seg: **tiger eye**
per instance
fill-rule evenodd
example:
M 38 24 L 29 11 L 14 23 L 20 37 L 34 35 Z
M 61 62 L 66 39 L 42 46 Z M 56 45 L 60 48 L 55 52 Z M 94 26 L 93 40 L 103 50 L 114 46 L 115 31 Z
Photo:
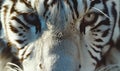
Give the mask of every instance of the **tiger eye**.
M 94 20 L 96 15 L 95 13 L 88 13 L 90 14 L 86 14 L 84 18 L 85 21 L 90 22 Z
M 94 19 L 98 16 L 94 13 L 89 13 L 84 16 L 84 20 L 87 22 L 91 22 L 95 20 Z
M 36 20 L 37 16 L 35 13 L 24 13 L 23 15 L 25 20 L 26 18 L 27 21 L 31 21 L 31 22 L 35 20 Z
M 81 22 L 85 25 L 84 26 L 90 25 L 88 26 L 93 26 L 94 24 L 97 20 L 99 16 L 99 14 L 95 12 L 90 12 L 85 15 L 84 16 Z

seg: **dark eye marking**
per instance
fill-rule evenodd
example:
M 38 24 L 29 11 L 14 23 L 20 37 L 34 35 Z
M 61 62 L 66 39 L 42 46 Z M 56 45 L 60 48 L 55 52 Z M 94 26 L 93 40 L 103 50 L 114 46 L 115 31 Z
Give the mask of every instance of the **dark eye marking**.
M 36 33 L 40 31 L 41 31 L 41 23 L 39 18 L 37 14 L 33 12 L 34 13 L 24 13 L 23 14 L 22 13 L 23 17 L 27 23 L 36 27 Z

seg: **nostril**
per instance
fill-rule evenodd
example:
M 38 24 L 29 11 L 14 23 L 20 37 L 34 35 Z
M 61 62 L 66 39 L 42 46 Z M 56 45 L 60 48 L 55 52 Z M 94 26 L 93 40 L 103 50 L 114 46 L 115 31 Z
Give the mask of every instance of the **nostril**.
M 39 64 L 39 66 L 42 70 L 43 69 L 43 65 L 41 64 Z
M 80 70 L 81 66 L 79 63 L 79 68 Z

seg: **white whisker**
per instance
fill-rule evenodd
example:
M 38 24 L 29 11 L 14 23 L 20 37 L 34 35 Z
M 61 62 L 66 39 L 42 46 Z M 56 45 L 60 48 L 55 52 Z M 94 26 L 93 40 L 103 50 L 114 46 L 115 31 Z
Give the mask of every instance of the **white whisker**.
M 111 22 L 111 18 L 106 14 L 99 9 L 95 7 L 93 7 L 94 9 L 100 12 L 105 16 L 110 19 Z

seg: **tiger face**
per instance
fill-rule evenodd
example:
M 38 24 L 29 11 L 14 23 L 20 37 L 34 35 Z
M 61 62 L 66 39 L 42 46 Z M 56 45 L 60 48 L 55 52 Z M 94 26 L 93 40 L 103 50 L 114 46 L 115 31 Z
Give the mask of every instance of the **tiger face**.
M 22 60 L 21 62 L 23 66 L 23 71 L 93 71 L 100 66 L 104 56 L 109 50 L 115 46 L 115 43 L 120 34 L 119 31 L 118 22 L 119 16 L 118 5 L 117 1 L 113 0 L 19 0 L 15 1 L 13 0 L 9 0 L 11 1 L 13 5 L 8 5 L 11 6 L 16 6 L 14 11 L 16 12 L 17 11 L 18 16 L 13 16 L 12 15 L 9 17 L 2 16 L 8 19 L 11 17 L 13 17 L 10 21 L 12 21 L 14 17 L 14 23 L 11 23 L 13 27 L 17 29 L 19 24 L 23 24 L 23 27 L 30 26 L 28 27 L 31 28 L 26 30 L 32 32 L 27 32 L 23 33 L 24 37 L 18 36 L 20 34 L 12 31 L 11 28 L 4 28 L 5 30 L 8 29 L 6 33 L 9 37 L 7 38 L 11 38 L 7 41 L 11 42 L 11 40 L 15 42 L 11 45 L 19 45 L 17 48 L 19 47 L 18 54 L 18 59 L 20 55 Z M 9 31 L 15 33 L 15 35 L 15 36 L 19 38 L 19 40 L 26 38 L 27 41 L 23 41 L 26 43 L 17 43 L 16 39 L 12 37 L 10 37 Z M 24 8 L 19 9 L 19 3 L 25 6 Z M 5 11 L 7 15 L 6 10 L 2 12 L 4 13 Z M 24 26 L 24 22 L 26 22 L 25 26 Z M 4 25 L 8 27 L 10 26 L 8 25 Z M 33 31 L 32 27 L 35 27 Z M 19 16 L 23 16 L 19 18 L 18 19 Z M 3 23 L 6 24 L 10 24 L 8 23 Z M 32 9 L 32 13 L 30 13 L 31 11 Z M 13 46 L 13 48 L 15 47 L 17 46 Z M 22 10 L 22 13 L 18 13 L 21 12 Z M 118 33 L 115 35 L 113 34 Z

